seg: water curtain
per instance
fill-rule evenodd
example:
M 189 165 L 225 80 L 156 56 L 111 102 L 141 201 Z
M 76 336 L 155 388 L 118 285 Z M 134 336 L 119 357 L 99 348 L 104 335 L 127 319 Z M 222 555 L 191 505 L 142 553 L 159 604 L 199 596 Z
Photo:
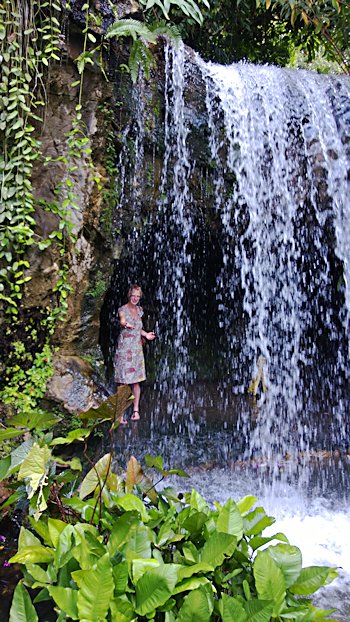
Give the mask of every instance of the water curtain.
M 137 243 L 135 229 L 141 232 L 139 209 L 134 209 L 136 221 L 127 245 L 136 258 L 129 270 L 124 266 L 125 280 L 140 274 L 150 294 L 158 300 L 157 330 L 161 338 L 156 347 L 156 390 L 167 397 L 166 414 L 176 421 L 181 415 L 190 420 L 195 408 L 200 408 L 206 382 L 214 382 L 221 410 L 237 417 L 236 434 L 244 440 L 245 454 L 250 457 L 265 456 L 277 466 L 288 457 L 301 458 L 311 448 L 340 446 L 346 441 L 349 376 L 350 250 L 350 212 L 348 183 L 350 94 L 349 78 L 271 67 L 257 67 L 244 63 L 223 67 L 194 58 L 181 46 L 165 48 L 164 146 L 157 204 L 152 214 L 142 217 L 148 222 Z M 131 179 L 142 170 L 143 138 L 142 106 L 137 105 L 137 123 L 140 146 Z M 246 396 L 237 410 L 235 396 Z M 194 397 L 193 388 L 202 380 L 201 389 Z M 133 183 L 136 204 L 141 196 Z

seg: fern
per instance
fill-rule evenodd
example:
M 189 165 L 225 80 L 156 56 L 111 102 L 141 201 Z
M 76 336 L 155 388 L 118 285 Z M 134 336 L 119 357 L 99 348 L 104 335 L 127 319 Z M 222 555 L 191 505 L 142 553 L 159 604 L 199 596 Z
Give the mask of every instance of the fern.
M 156 43 L 156 37 L 153 33 L 148 27 L 145 23 L 132 19 L 121 19 L 113 23 L 108 29 L 106 34 L 106 38 L 110 38 L 115 37 L 119 38 L 122 37 L 131 37 L 135 42 L 141 38 L 145 40 L 150 43 Z
M 150 29 L 156 37 L 163 36 L 168 38 L 175 43 L 179 43 L 181 40 L 181 35 L 179 30 L 176 25 L 170 24 L 164 21 L 161 21 L 149 26 Z
M 150 73 L 150 69 L 152 65 L 153 59 L 152 54 L 144 42 L 140 39 L 133 42 L 130 52 L 128 64 L 132 81 L 135 83 L 137 79 L 140 65 L 143 69 L 146 77 L 148 80 Z

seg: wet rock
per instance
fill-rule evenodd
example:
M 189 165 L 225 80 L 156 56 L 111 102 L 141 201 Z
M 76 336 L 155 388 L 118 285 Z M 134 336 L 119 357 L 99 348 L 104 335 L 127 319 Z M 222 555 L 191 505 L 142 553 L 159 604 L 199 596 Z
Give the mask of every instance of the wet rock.
M 93 369 L 91 365 L 78 356 L 72 356 L 56 355 L 54 358 L 54 375 L 49 381 L 45 398 L 58 404 L 71 413 L 77 413 L 87 410 L 92 407 L 97 407 L 100 402 L 99 391 L 93 377 Z

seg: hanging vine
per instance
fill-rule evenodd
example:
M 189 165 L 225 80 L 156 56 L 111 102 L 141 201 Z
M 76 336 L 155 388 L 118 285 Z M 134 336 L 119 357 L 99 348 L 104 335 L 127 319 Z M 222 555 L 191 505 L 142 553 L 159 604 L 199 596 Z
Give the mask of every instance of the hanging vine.
M 52 63 L 62 62 L 63 18 L 70 9 L 69 3 L 58 0 L 4 0 L 0 10 L 0 53 L 2 66 L 0 80 L 0 299 L 5 318 L 0 325 L 3 344 L 3 361 L 0 365 L 3 379 L 0 395 L 4 402 L 23 412 L 28 412 L 37 406 L 45 392 L 47 380 L 52 372 L 52 336 L 58 321 L 65 321 L 68 311 L 68 299 L 72 291 L 69 275 L 68 253 L 76 241 L 72 215 L 80 206 L 75 187 L 74 173 L 80 165 L 90 172 L 90 179 L 100 187 L 101 181 L 93 166 L 90 142 L 82 114 L 84 75 L 87 65 L 97 65 L 107 79 L 104 67 L 104 50 L 108 38 L 128 37 L 132 41 L 129 64 L 130 77 L 135 81 L 141 64 L 148 76 L 152 60 L 149 44 L 154 43 L 161 34 L 178 40 L 179 34 L 175 26 L 159 21 L 156 8 L 169 20 L 170 4 L 200 23 L 203 16 L 194 0 L 180 2 L 143 2 L 145 16 L 154 14 L 147 24 L 128 19 L 118 20 L 114 6 L 116 20 L 104 38 L 101 16 L 94 2 L 87 0 L 81 8 L 84 18 L 82 51 L 75 61 L 79 77 L 71 86 L 79 89 L 71 129 L 66 135 L 64 152 L 55 159 L 44 155 L 37 131 L 45 116 L 46 88 L 49 69 Z M 56 282 L 52 288 L 52 301 L 49 307 L 32 310 L 29 315 L 22 302 L 25 284 L 31 280 L 28 251 L 34 244 L 40 252 L 54 244 L 59 258 Z M 64 164 L 64 175 L 54 190 L 55 199 L 51 201 L 35 198 L 32 185 L 33 166 L 37 161 L 46 166 L 58 161 Z M 59 226 L 45 237 L 38 236 L 34 214 L 36 206 L 55 215 Z

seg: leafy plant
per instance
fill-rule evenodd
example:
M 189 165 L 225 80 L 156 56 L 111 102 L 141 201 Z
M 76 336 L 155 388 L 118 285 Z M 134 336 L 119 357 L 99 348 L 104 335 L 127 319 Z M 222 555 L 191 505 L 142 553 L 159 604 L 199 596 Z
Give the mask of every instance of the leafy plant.
M 320 610 L 313 606 L 310 596 L 320 587 L 331 581 L 336 575 L 335 570 L 327 567 L 302 567 L 302 557 L 299 549 L 291 545 L 282 533 L 265 538 L 261 533 L 275 521 L 260 507 L 253 507 L 258 499 L 248 496 L 234 502 L 231 498 L 222 506 L 216 503 L 214 510 L 196 490 L 179 497 L 175 490 L 167 487 L 157 494 L 133 457 L 129 463 L 126 475 L 119 477 L 109 469 L 110 455 L 105 455 L 80 483 L 79 496 L 63 500 L 83 519 L 71 524 L 52 518 L 41 518 L 31 525 L 38 536 L 22 526 L 17 552 L 9 562 L 22 564 L 24 578 L 15 591 L 11 615 L 15 619 L 25 599 L 29 610 L 31 601 L 25 587 L 41 589 L 34 601 L 52 600 L 61 620 L 131 620 L 198 621 L 221 620 L 225 622 L 267 622 L 274 619 L 304 620 L 321 620 L 333 612 Z M 100 518 L 93 513 L 94 497 L 99 489 L 98 478 L 104 479 L 104 501 Z
M 8 457 L 0 461 L 0 480 L 13 481 L 14 492 L 2 507 L 7 507 L 21 499 L 27 499 L 30 528 L 22 525 L 17 552 L 9 562 L 22 564 L 23 580 L 16 586 L 9 620 L 38 620 L 35 603 L 48 599 L 54 606 L 60 620 L 100 620 L 129 622 L 145 619 L 168 622 L 182 621 L 265 622 L 272 620 L 322 620 L 334 610 L 323 611 L 313 606 L 311 596 L 319 587 L 330 582 L 338 574 L 330 567 L 302 567 L 302 553 L 281 533 L 265 536 L 263 531 L 276 521 L 256 504 L 257 498 L 249 495 L 236 502 L 229 498 L 223 506 L 217 503 L 212 506 L 195 490 L 181 494 L 171 487 L 158 488 L 160 481 L 169 475 L 188 476 L 182 469 L 165 469 L 162 456 L 145 456 L 146 473 L 135 457 L 131 457 L 123 473 L 111 450 L 94 461 L 88 455 L 88 441 L 96 426 L 109 420 L 111 449 L 114 445 L 112 433 L 130 402 L 130 387 L 121 385 L 118 391 L 99 407 L 81 414 L 82 421 L 91 423 L 54 439 L 47 431 L 55 422 L 42 420 L 40 433 L 19 417 L 12 419 L 12 428 L 27 437 Z M 66 454 L 73 443 L 81 443 L 80 458 Z M 150 475 L 151 468 L 158 474 L 158 483 Z M 37 591 L 33 602 L 27 588 Z

